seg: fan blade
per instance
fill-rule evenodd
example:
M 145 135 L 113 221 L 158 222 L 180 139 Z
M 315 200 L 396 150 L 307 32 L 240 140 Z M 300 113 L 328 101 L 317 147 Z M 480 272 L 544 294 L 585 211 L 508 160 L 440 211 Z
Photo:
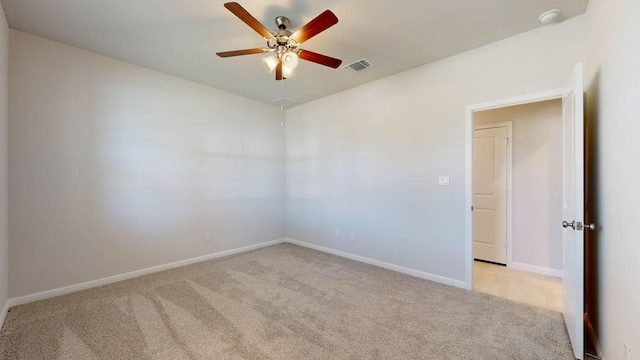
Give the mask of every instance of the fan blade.
M 300 59 L 302 59 L 313 62 L 333 68 L 337 68 L 342 64 L 342 60 L 317 53 L 307 50 L 302 50 L 298 55 Z
M 252 49 L 236 50 L 232 51 L 220 52 L 216 53 L 219 57 L 223 57 L 223 58 L 236 56 L 247 55 L 264 53 L 268 51 L 268 49 L 265 49 L 256 48 Z
M 301 28 L 291 35 L 291 38 L 298 42 L 298 43 L 302 43 L 306 41 L 337 23 L 338 23 L 338 19 L 332 11 L 326 10 Z
M 274 38 L 273 34 L 256 19 L 246 10 L 242 6 L 235 2 L 229 2 L 224 4 L 224 8 L 225 7 L 259 34 L 266 39 Z
M 283 66 L 281 61 L 279 61 L 277 66 L 276 69 L 276 80 L 283 80 L 283 71 L 282 66 Z

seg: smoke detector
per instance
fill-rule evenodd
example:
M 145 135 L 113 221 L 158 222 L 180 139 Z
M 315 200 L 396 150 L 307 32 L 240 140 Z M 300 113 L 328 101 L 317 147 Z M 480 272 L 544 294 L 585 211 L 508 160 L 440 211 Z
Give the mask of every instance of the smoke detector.
M 552 9 L 554 10 L 550 10 L 543 13 L 539 16 L 539 20 L 542 24 L 547 25 L 556 21 L 560 15 L 560 13 L 561 13 L 559 9 Z

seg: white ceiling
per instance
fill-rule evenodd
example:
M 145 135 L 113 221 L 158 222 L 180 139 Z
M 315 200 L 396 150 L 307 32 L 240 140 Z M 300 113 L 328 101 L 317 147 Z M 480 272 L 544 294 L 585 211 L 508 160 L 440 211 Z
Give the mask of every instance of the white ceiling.
M 339 23 L 303 44 L 303 48 L 342 59 L 344 65 L 365 58 L 375 66 L 360 73 L 352 74 L 343 69 L 333 69 L 303 61 L 299 63 L 297 76 L 283 82 L 275 81 L 273 75 L 266 72 L 260 61 L 261 55 L 252 55 L 222 59 L 214 54 L 219 51 L 262 47 L 266 44 L 259 35 L 224 8 L 221 0 L 2 0 L 10 27 L 211 86 L 267 103 L 282 97 L 303 103 L 530 30 L 542 26 L 536 18 L 543 12 L 557 7 L 562 10 L 561 20 L 581 14 L 586 10 L 588 0 L 374 0 L 363 1 L 328 0 L 322 1 L 300 0 L 239 1 L 238 2 L 269 29 L 275 29 L 274 18 L 280 14 L 290 18 L 292 32 L 326 9 L 332 10 L 339 19 Z

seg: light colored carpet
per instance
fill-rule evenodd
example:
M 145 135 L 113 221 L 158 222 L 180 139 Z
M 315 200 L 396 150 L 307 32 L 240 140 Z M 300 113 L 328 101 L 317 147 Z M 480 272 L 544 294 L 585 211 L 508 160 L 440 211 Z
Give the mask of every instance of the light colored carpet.
M 573 359 L 561 314 L 520 304 L 483 294 L 450 287 L 289 244 L 283 244 L 192 265 L 13 308 L 0 334 L 0 359 L 372 359 Z

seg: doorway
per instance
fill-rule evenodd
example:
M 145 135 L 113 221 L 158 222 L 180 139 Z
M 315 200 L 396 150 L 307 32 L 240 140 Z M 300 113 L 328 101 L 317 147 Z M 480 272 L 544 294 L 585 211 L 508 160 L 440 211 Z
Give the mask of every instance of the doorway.
M 561 223 L 562 231 L 562 314 L 576 359 L 584 359 L 584 251 L 585 231 L 596 229 L 596 224 L 584 224 L 585 215 L 584 196 L 585 183 L 584 170 L 585 163 L 584 150 L 584 68 L 581 62 L 574 66 L 565 88 L 503 100 L 466 106 L 466 135 L 465 146 L 466 152 L 465 201 L 466 209 L 465 213 L 466 277 L 465 284 L 468 289 L 473 289 L 474 268 L 473 263 L 473 192 L 472 188 L 473 156 L 473 131 L 474 117 L 477 112 L 545 101 L 555 99 L 562 99 L 562 167 L 562 201 L 559 205 L 562 209 L 563 219 Z
M 467 106 L 466 127 L 467 140 L 466 153 L 466 194 L 466 216 L 465 220 L 466 224 L 466 246 L 468 262 L 466 268 L 466 286 L 469 290 L 473 288 L 473 263 L 474 259 L 473 246 L 473 160 L 474 153 L 473 148 L 473 138 L 475 121 L 479 114 L 484 111 L 514 107 L 519 105 L 523 105 L 561 99 L 567 90 L 563 88 L 540 93 L 491 102 L 475 105 Z M 513 206 L 507 197 L 507 245 L 512 235 L 509 215 Z M 507 246 L 507 265 L 511 265 L 512 260 L 510 255 L 511 247 Z
M 474 290 L 558 312 L 562 311 L 562 228 L 558 226 L 562 220 L 562 212 L 559 206 L 562 200 L 562 105 L 561 99 L 554 99 L 475 112 L 474 118 L 473 187 L 473 224 Z

